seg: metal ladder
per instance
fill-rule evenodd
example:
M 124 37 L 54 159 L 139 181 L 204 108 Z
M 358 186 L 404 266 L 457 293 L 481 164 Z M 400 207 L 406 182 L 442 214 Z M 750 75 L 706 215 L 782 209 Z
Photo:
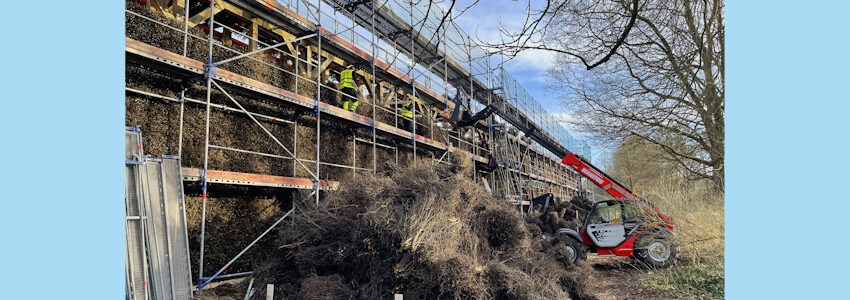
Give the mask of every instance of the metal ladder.
M 192 288 L 186 220 L 181 169 L 179 158 L 168 156 L 157 158 L 145 156 L 143 151 L 141 130 L 137 127 L 126 127 L 126 192 L 125 196 L 126 212 L 126 298 L 131 299 L 192 299 Z

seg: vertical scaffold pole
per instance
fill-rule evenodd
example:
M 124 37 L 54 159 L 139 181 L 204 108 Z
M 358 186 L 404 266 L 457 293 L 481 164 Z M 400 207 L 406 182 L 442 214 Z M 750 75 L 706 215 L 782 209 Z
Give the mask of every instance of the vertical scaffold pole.
M 298 123 L 297 117 L 295 121 L 293 124 L 293 149 L 292 153 L 293 159 L 293 170 L 292 175 L 293 177 L 297 177 L 297 170 L 298 158 L 297 154 L 298 136 L 297 132 L 298 126 L 299 121 Z M 296 77 L 297 79 L 297 74 Z
M 375 58 L 377 50 L 376 41 L 375 19 L 376 7 L 375 1 L 371 1 L 371 35 L 372 39 L 371 42 L 372 52 L 371 57 L 372 87 L 372 122 L 371 127 L 372 149 L 372 169 L 373 174 L 377 174 L 377 154 L 375 121 L 376 119 L 376 112 L 378 108 L 377 99 L 378 99 L 376 94 L 383 92 L 381 86 L 377 84 Z
M 206 90 L 207 88 L 206 99 L 204 146 L 204 168 L 201 174 L 202 187 L 202 207 L 201 226 L 200 241 L 199 260 L 198 281 L 199 287 L 202 282 L 203 272 L 204 245 L 205 231 L 205 224 L 207 197 L 207 180 L 206 175 L 208 170 L 209 152 L 210 113 L 211 109 L 211 84 L 213 79 L 214 67 L 212 64 L 213 32 L 214 32 L 214 12 L 215 0 L 211 0 L 210 3 L 211 16 L 210 14 L 208 41 L 208 58 L 205 72 Z
M 488 134 L 487 138 L 488 144 L 488 152 L 489 154 L 488 159 L 493 158 L 494 144 L 493 127 L 495 118 L 491 115 L 488 119 Z M 490 54 L 488 54 L 487 61 L 487 79 L 492 88 L 500 86 L 494 82 L 493 74 L 493 70 L 491 64 L 491 59 Z M 488 182 L 491 187 L 491 191 L 495 191 L 495 170 L 490 170 L 489 178 L 489 182 Z M 495 89 L 488 94 L 488 105 L 492 105 L 492 96 L 495 91 Z
M 475 91 L 473 87 L 473 79 L 474 73 L 472 52 L 473 46 L 471 38 L 467 36 L 469 43 L 467 48 L 467 52 L 469 65 L 469 80 L 470 102 L 476 102 L 475 95 Z M 477 155 L 477 143 L 475 142 L 476 130 L 475 126 L 470 126 L 470 140 L 471 144 L 470 150 L 473 155 Z M 473 161 L 473 172 L 472 176 L 473 181 L 477 181 L 477 168 L 475 163 Z M 472 106 L 470 103 L 470 107 Z
M 294 90 L 295 94 L 298 94 L 299 90 L 298 91 L 299 85 L 299 78 L 301 75 L 300 67 L 301 61 L 301 53 L 299 44 L 302 44 L 303 40 L 297 44 L 293 43 L 293 46 L 295 50 L 294 61 L 295 66 L 294 85 Z
M 183 52 L 183 56 L 187 56 L 188 54 L 188 28 L 189 10 L 189 6 L 190 0 L 180 0 L 183 2 L 184 8 L 183 16 L 184 22 L 184 29 Z M 211 13 L 213 12 L 211 9 Z
M 182 147 L 183 137 L 184 115 L 185 93 L 186 89 L 185 88 L 181 90 L 180 101 L 179 123 L 178 140 L 178 152 L 177 156 L 182 158 Z
M 183 126 L 184 120 L 184 114 L 185 92 L 188 87 L 183 87 L 181 91 L 180 100 L 179 126 L 178 139 L 178 157 L 182 157 Z M 190 0 L 182 0 L 184 8 L 183 16 L 184 22 L 184 31 L 183 52 L 183 56 L 188 56 L 188 29 L 189 7 Z
M 414 28 L 412 26 L 415 22 L 413 14 L 414 6 L 413 0 L 410 0 L 410 19 L 411 29 L 409 33 L 411 46 L 410 52 L 411 54 L 410 77 L 411 93 L 412 97 L 411 98 L 413 110 L 413 114 L 411 122 L 412 123 L 411 140 L 413 148 L 412 158 L 413 156 L 413 165 L 415 166 L 417 161 L 416 159 L 417 155 L 416 132 L 417 125 L 416 120 L 417 107 L 416 102 L 417 96 L 414 75 L 413 77 L 416 64 Z M 423 28 L 426 23 L 423 19 Z
M 315 159 L 316 172 L 314 180 L 314 191 L 316 204 L 319 204 L 320 176 L 320 160 L 321 140 L 320 136 L 321 132 L 321 112 L 320 108 L 321 90 L 321 84 L 322 46 L 322 18 L 321 5 L 322 1 L 317 1 L 317 22 L 316 27 L 318 43 L 317 41 L 317 72 L 316 81 L 317 89 L 315 101 L 316 131 L 316 161 Z
M 450 83 L 448 81 L 448 51 L 447 47 L 448 41 L 446 35 L 447 29 L 442 30 L 442 43 L 444 59 L 443 58 L 444 70 L 443 74 L 444 76 L 443 81 L 445 94 L 448 95 L 448 91 Z M 451 125 L 446 130 L 444 135 L 444 139 L 446 144 L 446 151 L 448 152 L 450 148 L 451 144 L 450 138 L 451 134 Z M 457 88 L 456 91 L 457 94 Z

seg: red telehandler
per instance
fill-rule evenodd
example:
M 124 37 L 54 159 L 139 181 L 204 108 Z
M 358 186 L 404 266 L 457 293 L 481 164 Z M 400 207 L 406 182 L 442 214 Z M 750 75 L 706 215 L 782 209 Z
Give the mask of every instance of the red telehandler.
M 535 125 L 522 116 L 509 113 L 491 104 L 474 115 L 470 115 L 459 100 L 455 100 L 455 108 L 451 116 L 447 121 L 456 127 L 474 126 L 484 119 L 495 113 L 536 142 L 562 159 L 562 163 L 569 166 L 611 195 L 613 199 L 598 201 L 593 203 L 579 230 L 564 228 L 559 229 L 557 238 L 561 241 L 569 261 L 573 263 L 586 258 L 586 252 L 594 252 L 600 255 L 627 256 L 637 258 L 649 267 L 656 268 L 668 267 L 675 259 L 676 253 L 672 232 L 674 227 L 672 217 L 664 214 L 648 201 L 635 195 L 631 190 L 588 162 L 583 158 L 569 151 L 547 134 L 537 129 Z

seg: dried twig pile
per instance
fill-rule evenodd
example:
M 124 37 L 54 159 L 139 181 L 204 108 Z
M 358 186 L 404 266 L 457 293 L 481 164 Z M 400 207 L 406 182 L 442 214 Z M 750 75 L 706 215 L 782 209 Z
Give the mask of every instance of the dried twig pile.
M 280 248 L 279 258 L 257 272 L 257 276 L 269 283 L 275 283 L 279 294 L 311 299 L 386 299 L 396 292 L 414 299 L 473 298 L 496 299 L 551 299 L 586 298 L 581 284 L 576 280 L 578 272 L 546 252 L 546 243 L 534 238 L 520 214 L 491 196 L 469 179 L 472 164 L 464 163 L 469 157 L 457 159 L 453 166 L 423 164 L 413 167 L 395 168 L 390 176 L 360 176 L 344 185 L 318 204 L 308 200 L 300 201 L 293 219 L 280 230 L 278 243 Z

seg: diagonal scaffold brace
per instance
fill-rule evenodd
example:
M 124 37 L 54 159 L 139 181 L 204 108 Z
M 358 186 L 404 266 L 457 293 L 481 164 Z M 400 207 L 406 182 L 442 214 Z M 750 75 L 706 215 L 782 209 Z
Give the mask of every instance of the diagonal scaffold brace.
M 248 250 L 255 245 L 258 241 L 264 237 L 279 224 L 291 214 L 294 210 L 294 207 L 281 217 L 273 224 L 269 227 L 259 236 L 248 245 L 227 263 L 221 268 L 212 276 L 205 278 L 207 279 L 198 285 L 199 289 L 202 289 L 213 280 L 219 276 L 223 272 L 234 262 L 244 254 Z

